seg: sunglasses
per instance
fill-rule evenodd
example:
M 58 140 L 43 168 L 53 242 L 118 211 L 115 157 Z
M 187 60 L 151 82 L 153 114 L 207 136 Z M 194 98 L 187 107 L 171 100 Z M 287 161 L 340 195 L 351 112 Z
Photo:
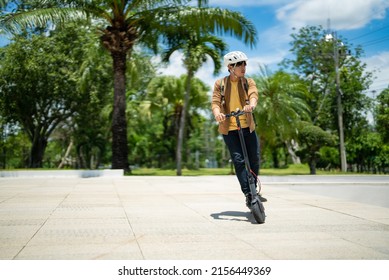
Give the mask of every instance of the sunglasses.
M 246 66 L 248 64 L 244 61 L 239 61 L 241 62 L 237 62 L 234 66 L 235 67 L 241 67 L 242 65 Z

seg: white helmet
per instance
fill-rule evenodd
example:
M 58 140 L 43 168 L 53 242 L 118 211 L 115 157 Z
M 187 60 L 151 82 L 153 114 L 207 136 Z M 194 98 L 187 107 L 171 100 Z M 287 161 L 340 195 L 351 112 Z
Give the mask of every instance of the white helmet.
M 243 52 L 237 51 L 232 51 L 234 52 L 227 53 L 224 57 L 224 62 L 225 66 L 227 66 L 231 64 L 234 64 L 241 61 L 246 61 L 248 60 L 247 56 Z

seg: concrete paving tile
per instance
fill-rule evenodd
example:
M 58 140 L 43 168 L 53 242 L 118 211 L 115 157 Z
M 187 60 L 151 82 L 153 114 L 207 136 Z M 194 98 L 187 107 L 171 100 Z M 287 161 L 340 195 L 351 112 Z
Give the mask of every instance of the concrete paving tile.
M 389 218 L 372 218 L 371 220 L 378 223 L 382 224 L 389 225 Z
M 193 234 L 182 234 L 178 233 L 174 234 L 167 234 L 163 235 L 159 234 L 145 234 L 137 236 L 137 240 L 139 244 L 159 244 L 170 247 L 177 244 L 181 246 L 184 244 L 194 244 L 219 242 L 222 243 L 230 243 L 235 241 L 236 237 L 228 233 L 220 233 L 216 234 L 203 232 L 205 233 Z
M 0 218 L 0 226 L 41 226 L 45 221 L 45 219 L 7 219 L 1 220 Z
M 62 218 L 66 219 L 73 218 L 98 218 L 105 217 L 118 218 L 125 217 L 125 213 L 121 207 L 103 207 L 95 206 L 81 205 L 83 206 L 77 205 L 72 206 L 59 207 L 52 213 L 51 218 Z
M 21 205 L 20 204 L 17 208 L 13 206 L 9 207 L 6 205 L 1 205 L 0 208 L 0 220 L 34 220 L 41 219 L 46 220 L 49 215 L 54 211 L 55 207 L 42 207 L 38 206 L 32 207 L 25 207 Z
M 1 234 L 0 240 L 7 240 L 20 237 L 23 238 L 31 238 L 37 231 L 40 227 L 41 226 L 22 225 L 18 225 L 20 226 L 0 226 L 0 230 Z
M 244 241 L 237 240 L 233 240 L 233 242 L 227 240 L 225 241 L 221 240 L 217 241 L 211 239 L 208 241 L 203 238 L 200 240 L 195 240 L 183 242 L 169 242 L 165 243 L 157 242 L 152 242 L 149 240 L 139 240 L 139 245 L 146 259 L 198 259 L 202 260 L 213 259 L 269 259 L 263 252 L 255 249 Z
M 268 260 L 269 258 L 265 253 L 252 249 L 238 250 L 234 249 L 214 248 L 212 246 L 212 249 L 208 248 L 205 249 L 203 248 L 195 250 L 189 249 L 175 250 L 171 250 L 167 249 L 163 251 L 157 250 L 153 250 L 146 254 L 144 258 L 151 260 L 217 260 L 232 260 L 230 259 L 239 260 Z
M 156 222 L 158 223 L 163 222 L 178 221 L 189 222 L 187 221 L 197 222 L 201 222 L 205 219 L 202 216 L 187 208 L 179 207 L 173 207 L 157 209 L 143 206 L 135 206 L 125 208 L 125 212 L 127 216 L 130 220 L 136 219 L 141 222 L 142 221 L 147 224 L 152 224 Z
M 157 221 L 152 223 L 131 223 L 134 232 L 137 236 L 145 234 L 158 234 L 162 236 L 166 235 L 183 234 L 194 234 L 194 235 L 202 233 L 207 233 L 211 231 L 215 231 L 213 224 L 202 223 L 196 222 L 198 223 L 189 222 L 183 223 L 185 222 L 172 222 L 168 223 L 164 222 L 158 223 Z
M 372 221 L 380 219 L 389 219 L 389 208 L 373 206 L 368 205 L 359 203 L 350 203 L 347 205 L 345 205 L 337 207 L 338 210 L 349 215 L 364 218 L 362 219 L 372 220 Z
M 389 257 L 387 252 L 385 243 L 380 243 L 374 240 L 377 236 L 364 233 L 359 233 L 355 236 L 358 240 L 348 233 L 330 232 L 302 231 L 304 232 L 293 232 L 263 233 L 261 235 L 243 234 L 243 238 L 253 245 L 254 247 L 264 251 L 270 256 L 275 259 L 283 259 L 284 256 L 287 259 L 312 259 L 314 254 L 321 256 L 317 259 L 384 259 Z M 369 242 L 376 242 L 377 247 Z M 361 236 L 363 236 L 363 240 L 360 240 Z M 381 236 L 378 240 L 383 240 Z M 318 251 L 314 251 L 316 248 Z M 382 233 L 382 235 L 387 235 Z
M 55 244 L 82 244 L 89 243 L 102 244 L 108 242 L 112 243 L 128 241 L 134 239 L 134 235 L 131 229 L 127 226 L 120 227 L 116 225 L 115 227 L 99 226 L 93 224 L 89 225 L 82 225 L 70 227 L 68 226 L 44 226 L 39 231 L 31 240 L 28 244 L 34 245 Z
M 132 242 L 125 242 L 121 243 L 117 243 L 109 244 L 111 243 L 91 244 L 62 244 L 46 245 L 30 245 L 23 249 L 23 251 L 18 254 L 15 259 L 20 260 L 73 260 L 97 260 L 101 259 L 108 260 L 120 260 L 124 259 L 129 260 L 133 259 L 136 260 L 141 260 L 143 257 L 136 243 Z
M 4 243 L 1 241 L 0 240 L 1 244 L 7 244 L 6 246 L 2 245 L 0 245 L 0 260 L 12 260 L 24 247 L 24 245 L 17 245 L 6 243 Z
M 286 259 L 291 260 L 308 260 L 312 259 L 323 260 L 341 260 L 345 259 L 352 260 L 358 260 L 356 259 L 364 260 L 387 259 L 388 255 L 367 247 L 356 245 L 341 239 L 317 240 L 312 239 L 308 240 L 279 240 L 275 243 L 272 244 L 268 243 L 263 243 L 257 246 L 258 250 L 262 251 L 275 260 L 282 260 Z
M 345 231 L 333 232 L 332 234 L 338 237 L 351 243 L 370 248 L 387 256 L 387 259 L 389 259 L 389 231 L 386 225 L 385 228 L 380 228 L 361 230 L 354 229 L 354 230 L 346 232 Z
M 125 217 L 113 218 L 109 217 L 87 218 L 71 218 L 67 219 L 50 217 L 45 223 L 45 227 L 63 227 L 72 228 L 82 226 L 90 226 L 111 228 L 112 227 L 124 227 L 128 226 L 128 221 Z

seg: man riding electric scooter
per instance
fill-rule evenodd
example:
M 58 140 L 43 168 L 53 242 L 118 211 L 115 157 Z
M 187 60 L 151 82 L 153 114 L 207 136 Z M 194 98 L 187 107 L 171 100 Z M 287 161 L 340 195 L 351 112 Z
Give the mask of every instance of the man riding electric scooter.
M 228 148 L 234 165 L 236 175 L 240 184 L 241 189 L 246 198 L 246 204 L 250 209 L 250 203 L 252 199 L 248 176 L 248 172 L 254 172 L 255 184 L 257 184 L 257 176 L 259 171 L 260 161 L 260 154 L 258 138 L 255 129 L 255 124 L 254 117 L 252 113 L 256 106 L 258 101 L 258 91 L 254 80 L 250 78 L 245 78 L 247 61 L 248 59 L 244 53 L 239 51 L 234 51 L 224 55 L 224 64 L 228 69 L 230 75 L 216 81 L 214 85 L 212 100 L 212 111 L 216 121 L 219 123 L 219 132 L 222 134 L 224 141 Z M 249 164 L 252 170 L 247 172 L 244 155 L 240 141 L 236 119 L 232 117 L 226 119 L 226 115 L 231 113 L 238 109 L 247 113 L 240 116 L 240 123 L 247 152 Z M 267 200 L 259 195 L 261 202 Z

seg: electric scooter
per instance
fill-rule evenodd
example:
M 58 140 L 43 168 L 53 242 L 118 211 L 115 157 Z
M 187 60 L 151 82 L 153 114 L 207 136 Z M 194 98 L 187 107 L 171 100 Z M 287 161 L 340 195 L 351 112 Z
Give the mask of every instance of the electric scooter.
M 243 153 L 245 162 L 245 166 L 248 176 L 248 180 L 250 188 L 251 196 L 251 202 L 249 207 L 257 223 L 260 224 L 264 223 L 266 218 L 265 211 L 264 207 L 258 194 L 256 185 L 255 180 L 256 175 L 251 169 L 249 161 L 246 147 L 239 117 L 240 116 L 246 113 L 246 112 L 239 109 L 228 114 L 226 114 L 226 118 L 235 117 L 238 129 L 238 133 Z M 261 185 L 259 179 L 258 181 L 259 188 Z

